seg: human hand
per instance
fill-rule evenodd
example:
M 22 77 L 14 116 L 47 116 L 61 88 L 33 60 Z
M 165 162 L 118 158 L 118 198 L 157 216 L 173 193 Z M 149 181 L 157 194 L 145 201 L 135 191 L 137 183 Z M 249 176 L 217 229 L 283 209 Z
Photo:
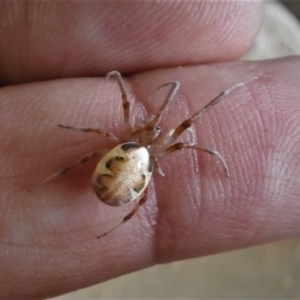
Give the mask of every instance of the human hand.
M 261 62 L 232 62 L 201 65 L 207 62 L 219 62 L 237 59 L 250 45 L 259 27 L 262 9 L 257 3 L 243 4 L 233 2 L 215 5 L 198 2 L 149 4 L 108 2 L 66 5 L 46 2 L 45 6 L 30 4 L 27 9 L 11 5 L 1 10 L 1 81 L 9 86 L 2 88 L 0 95 L 1 149 L 1 168 L 0 263 L 0 299 L 32 299 L 48 297 L 68 292 L 155 264 L 224 251 L 299 235 L 299 117 L 299 59 L 293 58 Z M 98 78 L 83 78 L 89 76 L 100 76 L 115 68 L 122 73 L 135 73 L 148 70 L 152 71 L 135 75 L 127 79 L 127 89 L 131 90 L 134 112 L 139 113 L 142 104 L 153 114 L 161 104 L 150 100 L 157 86 L 174 79 L 180 81 L 181 87 L 163 122 L 164 128 L 170 128 L 205 104 L 218 93 L 234 84 L 262 74 L 258 79 L 237 90 L 194 125 L 192 136 L 199 144 L 216 148 L 225 157 L 231 175 L 227 180 L 216 160 L 204 154 L 186 150 L 161 160 L 161 166 L 166 176 L 155 175 L 150 187 L 150 198 L 129 223 L 112 234 L 100 240 L 95 237 L 122 219 L 132 205 L 115 208 L 109 207 L 99 201 L 90 188 L 90 178 L 96 163 L 92 161 L 60 179 L 43 186 L 30 194 L 26 189 L 59 168 L 94 150 L 112 147 L 112 142 L 88 134 L 65 131 L 56 126 L 60 123 L 71 125 L 97 127 L 118 133 L 122 131 L 122 115 L 120 94 L 115 83 Z M 18 87 L 10 84 L 32 82 Z M 39 81 L 48 79 L 60 79 L 53 81 Z M 177 68 L 178 64 L 190 67 Z

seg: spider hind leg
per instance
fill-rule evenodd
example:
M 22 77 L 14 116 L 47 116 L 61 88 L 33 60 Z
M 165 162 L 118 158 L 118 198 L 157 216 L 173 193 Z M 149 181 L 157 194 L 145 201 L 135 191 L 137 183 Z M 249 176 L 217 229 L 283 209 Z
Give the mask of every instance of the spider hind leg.
M 103 152 L 101 151 L 94 151 L 96 152 L 88 153 L 90 154 L 84 156 L 78 160 L 60 169 L 51 175 L 47 177 L 41 181 L 37 183 L 31 187 L 29 189 L 30 192 L 34 190 L 40 186 L 44 184 L 57 178 L 62 176 L 71 170 L 79 165 L 84 163 L 88 161 L 93 158 L 97 157 Z
M 117 229 L 131 219 L 141 206 L 147 201 L 149 193 L 149 188 L 147 187 L 143 193 L 143 196 L 131 211 L 131 212 L 124 217 L 122 221 L 111 229 L 102 234 L 96 237 L 99 239 L 107 235 Z
M 95 133 L 101 136 L 112 139 L 116 141 L 119 141 L 119 139 L 115 136 L 109 132 L 101 129 L 91 128 L 79 127 L 75 126 L 71 126 L 60 124 L 58 126 L 65 129 L 71 130 L 84 132 L 91 133 Z

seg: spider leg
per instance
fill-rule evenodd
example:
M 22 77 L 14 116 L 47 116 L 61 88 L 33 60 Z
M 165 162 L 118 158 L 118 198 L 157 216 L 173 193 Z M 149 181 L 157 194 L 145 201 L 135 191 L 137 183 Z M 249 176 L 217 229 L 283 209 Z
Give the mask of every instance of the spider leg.
M 165 149 L 159 154 L 156 156 L 161 157 L 174 153 L 172 152 L 174 152 L 178 150 L 187 149 L 194 149 L 202 151 L 208 153 L 217 157 L 221 163 L 222 165 L 222 167 L 225 173 L 227 178 L 229 177 L 229 173 L 227 165 L 224 159 L 219 153 L 218 151 L 211 149 L 202 147 L 198 145 L 196 145 L 192 143 L 184 143 L 180 142 L 180 143 L 173 144 L 173 145 Z
M 168 82 L 158 87 L 157 90 L 161 88 L 166 86 L 171 85 L 171 88 L 164 102 L 159 111 L 154 117 L 146 126 L 147 129 L 150 130 L 156 125 L 159 123 L 163 114 L 168 108 L 171 101 L 178 90 L 180 86 L 180 84 L 178 81 L 174 81 L 172 82 Z
M 154 157 L 153 155 L 152 159 L 155 171 L 156 170 L 163 178 L 165 175 L 163 171 L 160 166 L 160 165 L 156 156 Z
M 62 128 L 69 129 L 69 130 L 73 130 L 85 132 L 95 133 L 100 135 L 101 136 L 106 137 L 112 139 L 116 141 L 120 141 L 119 140 L 117 137 L 110 133 L 106 131 L 100 129 L 88 128 L 79 127 L 75 126 L 71 126 L 59 124 L 58 126 Z
M 128 98 L 125 89 L 123 80 L 121 74 L 117 71 L 110 71 L 106 76 L 106 78 L 114 77 L 116 79 L 120 89 L 121 93 L 123 110 L 124 118 L 125 129 L 131 129 L 132 127 L 130 123 L 130 103 L 128 100 Z
M 124 224 L 132 218 L 133 216 L 143 204 L 147 201 L 149 193 L 149 188 L 147 187 L 144 192 L 142 197 L 140 200 L 128 215 L 125 216 L 122 221 L 111 229 L 102 234 L 97 237 L 99 239 L 107 235 L 115 230 Z
M 32 186 L 29 190 L 30 191 L 32 191 L 42 185 L 50 181 L 63 175 L 75 167 L 88 161 L 93 158 L 97 157 L 98 156 L 103 152 L 99 150 L 88 154 L 76 161 L 60 169 L 51 175 L 47 177 L 41 181 Z
M 213 99 L 207 104 L 189 118 L 184 121 L 176 128 L 169 131 L 159 144 L 161 145 L 159 146 L 165 147 L 171 144 L 186 130 L 206 112 L 216 105 L 217 104 L 223 99 L 228 96 L 231 92 L 237 88 L 245 85 L 245 83 L 239 83 L 221 92 L 218 96 Z
M 143 126 L 138 126 L 138 130 L 134 131 L 132 136 L 131 137 L 132 140 L 135 140 L 142 145 L 149 145 L 154 143 L 160 136 L 162 132 L 161 131 L 160 127 L 156 125 L 160 122 L 160 121 L 163 114 L 168 108 L 171 101 L 179 88 L 180 84 L 179 82 L 175 81 L 171 82 L 169 82 L 162 85 L 157 88 L 158 89 L 168 85 L 172 85 L 171 86 L 170 90 L 158 113 L 150 118 L 145 122 Z

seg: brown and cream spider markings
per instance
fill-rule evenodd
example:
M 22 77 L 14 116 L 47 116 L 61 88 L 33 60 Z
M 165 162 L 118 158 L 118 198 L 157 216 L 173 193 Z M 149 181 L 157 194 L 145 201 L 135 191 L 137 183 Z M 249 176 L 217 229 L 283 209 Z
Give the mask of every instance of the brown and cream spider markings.
M 95 133 L 101 136 L 113 139 L 119 143 L 117 146 L 103 156 L 98 163 L 93 176 L 93 189 L 100 200 L 109 205 L 114 206 L 119 206 L 140 198 L 139 201 L 129 214 L 125 216 L 123 220 L 113 228 L 98 236 L 98 239 L 110 233 L 132 218 L 139 208 L 146 202 L 148 195 L 148 185 L 154 170 L 157 170 L 162 176 L 163 173 L 159 166 L 158 159 L 181 149 L 195 149 L 216 156 L 221 162 L 227 177 L 228 177 L 228 169 L 224 159 L 217 151 L 200 146 L 192 143 L 182 142 L 174 143 L 178 137 L 206 112 L 218 103 L 236 88 L 244 85 L 246 83 L 239 83 L 222 92 L 189 118 L 163 136 L 159 124 L 163 114 L 167 109 L 172 99 L 180 86 L 179 82 L 175 81 L 166 83 L 158 88 L 170 85 L 170 90 L 159 112 L 148 120 L 145 125 L 138 125 L 132 126 L 130 122 L 130 106 L 124 86 L 121 74 L 116 71 L 112 71 L 106 77 L 114 77 L 117 81 L 121 92 L 124 117 L 126 140 L 121 140 L 112 134 L 104 130 L 91 128 L 85 128 L 63 125 L 59 125 L 60 127 L 73 130 Z M 66 166 L 33 186 L 31 190 L 55 178 L 63 175 L 76 166 L 86 162 L 91 159 L 101 155 L 101 150 L 88 154 L 73 163 Z

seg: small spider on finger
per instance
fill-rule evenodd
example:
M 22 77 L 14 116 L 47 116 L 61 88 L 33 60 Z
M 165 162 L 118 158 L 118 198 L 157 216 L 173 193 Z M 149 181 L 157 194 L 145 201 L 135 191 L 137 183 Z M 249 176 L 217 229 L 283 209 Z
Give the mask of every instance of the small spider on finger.
M 146 201 L 148 197 L 148 186 L 154 170 L 156 170 L 163 175 L 162 171 L 159 166 L 158 159 L 181 149 L 193 149 L 208 153 L 217 157 L 221 163 L 227 178 L 228 176 L 228 169 L 225 161 L 221 155 L 215 150 L 209 149 L 192 143 L 184 142 L 179 142 L 175 143 L 179 136 L 185 131 L 206 112 L 217 104 L 235 89 L 245 85 L 245 83 L 239 83 L 222 92 L 216 97 L 186 120 L 163 136 L 159 124 L 163 115 L 180 86 L 179 82 L 175 81 L 166 83 L 159 87 L 171 86 L 169 92 L 158 113 L 149 119 L 142 125 L 132 125 L 130 121 L 130 104 L 128 100 L 121 74 L 115 70 L 107 74 L 107 78 L 112 77 L 116 79 L 121 92 L 124 119 L 125 133 L 128 135 L 125 143 L 121 143 L 119 139 L 114 135 L 104 130 L 99 129 L 60 125 L 59 126 L 66 129 L 95 133 L 101 136 L 109 138 L 119 143 L 116 147 L 111 150 L 102 157 L 97 165 L 92 178 L 93 188 L 98 198 L 105 203 L 112 206 L 119 206 L 135 200 L 140 199 L 130 213 L 123 218 L 123 220 L 111 229 L 100 235 L 96 238 L 100 238 L 107 235 L 128 221 Z M 30 190 L 34 189 L 47 182 L 63 175 L 75 167 L 91 159 L 102 155 L 100 150 L 88 154 L 76 161 L 66 166 L 33 186 Z

